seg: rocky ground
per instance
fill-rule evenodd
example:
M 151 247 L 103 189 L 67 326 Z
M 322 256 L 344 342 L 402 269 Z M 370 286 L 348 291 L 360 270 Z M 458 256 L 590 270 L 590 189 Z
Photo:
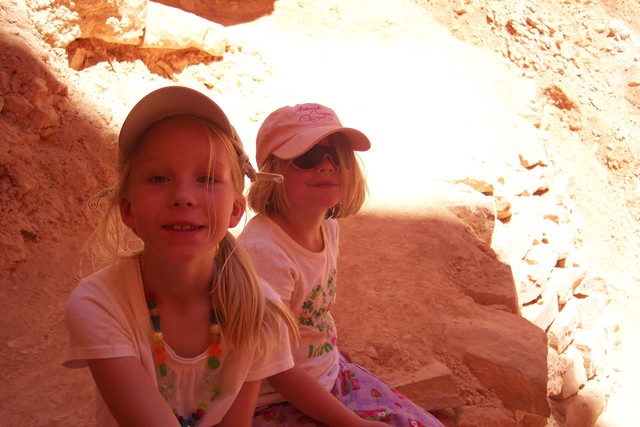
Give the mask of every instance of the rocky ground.
M 6 425 L 87 425 L 92 419 L 92 385 L 87 373 L 65 370 L 58 365 L 65 338 L 61 314 L 69 291 L 90 267 L 81 258 L 82 246 L 98 216 L 84 204 L 91 195 L 113 182 L 114 140 L 124 116 L 139 97 L 157 86 L 179 83 L 201 89 L 225 106 L 249 150 L 260 122 L 273 108 L 309 100 L 333 106 L 345 124 L 361 129 L 371 137 L 374 148 L 363 156 L 371 185 L 371 200 L 359 223 L 356 217 L 344 225 L 349 268 L 362 276 L 344 272 L 353 285 L 337 306 L 344 342 L 366 366 L 384 377 L 399 366 L 407 370 L 419 367 L 419 361 L 442 356 L 442 330 L 429 327 L 452 305 L 464 317 L 465 299 L 447 300 L 447 291 L 438 287 L 452 276 L 450 260 L 434 256 L 443 252 L 442 235 L 433 231 L 439 224 L 420 215 L 436 182 L 476 176 L 494 177 L 511 168 L 509 156 L 517 139 L 536 137 L 557 169 L 574 176 L 570 191 L 581 226 L 577 241 L 590 271 L 607 279 L 611 307 L 619 316 L 616 339 L 608 353 L 612 368 L 604 379 L 609 395 L 607 408 L 597 423 L 602 427 L 634 425 L 638 388 L 638 312 L 639 202 L 640 118 L 640 12 L 636 1 L 535 2 L 475 0 L 269 1 L 232 2 L 164 1 L 224 25 L 228 44 L 221 59 L 196 49 L 178 50 L 144 49 L 92 39 L 78 39 L 61 15 L 42 21 L 34 11 L 45 10 L 48 2 L 0 0 L 0 34 L 0 300 L 5 326 L 0 334 L 0 377 L 5 385 L 0 395 Z M 494 405 L 495 396 L 459 373 L 459 385 L 469 404 Z M 385 301 L 398 297 L 384 286 L 392 281 L 398 289 L 401 312 L 387 314 Z M 32 93 L 38 115 L 11 94 Z M 424 293 L 428 314 L 406 297 Z M 461 270 L 454 275 L 462 283 L 480 273 Z M 562 415 L 554 414 L 548 424 L 562 424 Z M 458 234 L 450 242 L 463 243 Z M 409 242 L 413 250 L 404 258 Z

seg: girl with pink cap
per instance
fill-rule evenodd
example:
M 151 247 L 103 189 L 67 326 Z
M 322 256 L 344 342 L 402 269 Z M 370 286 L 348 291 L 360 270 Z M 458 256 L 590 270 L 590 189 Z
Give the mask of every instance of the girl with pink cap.
M 355 151 L 370 149 L 370 140 L 361 132 L 352 128 L 343 127 L 334 111 L 320 104 L 301 104 L 281 108 L 270 114 L 259 129 L 256 144 L 256 157 L 260 172 L 282 175 L 285 182 L 259 181 L 252 183 L 248 195 L 249 207 L 257 213 L 247 224 L 239 239 L 253 257 L 258 272 L 290 307 L 297 321 L 300 332 L 300 344 L 292 346 L 296 366 L 263 381 L 253 426 L 353 426 L 380 425 L 441 427 L 440 421 L 347 357 L 338 350 L 336 325 L 330 311 L 336 296 L 339 225 L 337 219 L 355 215 L 363 205 L 368 188 Z

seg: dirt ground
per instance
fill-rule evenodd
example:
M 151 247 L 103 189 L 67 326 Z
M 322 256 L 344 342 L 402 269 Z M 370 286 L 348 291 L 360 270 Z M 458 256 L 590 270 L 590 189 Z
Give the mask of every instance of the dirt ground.
M 442 330 L 436 327 L 442 314 L 471 316 L 475 309 L 451 291 L 449 250 L 481 258 L 483 253 L 460 230 L 442 221 L 428 208 L 432 191 L 440 181 L 475 175 L 494 176 L 507 169 L 514 139 L 539 138 L 556 167 L 575 176 L 572 192 L 582 222 L 578 243 L 585 251 L 589 269 L 607 278 L 612 304 L 621 319 L 618 344 L 608 351 L 614 370 L 607 380 L 611 395 L 599 427 L 635 426 L 640 379 L 639 321 L 640 185 L 638 179 L 640 156 L 640 10 L 637 1 L 542 1 L 535 2 L 475 0 L 357 0 L 314 2 L 310 0 L 248 1 L 163 1 L 227 26 L 229 50 L 220 61 L 198 51 L 152 51 L 91 40 L 76 40 L 65 48 L 52 48 L 35 32 L 23 1 L 0 0 L 0 95 L 43 81 L 49 96 L 55 98 L 60 121 L 56 134 L 38 137 L 32 123 L 0 116 L 0 309 L 4 326 L 0 331 L 1 425 L 63 426 L 92 425 L 93 385 L 87 372 L 62 369 L 59 357 L 66 341 L 62 315 L 68 293 L 91 267 L 81 259 L 82 247 L 99 214 L 85 206 L 89 197 L 114 181 L 115 137 L 125 114 L 142 95 L 159 86 L 178 83 L 202 89 L 225 107 L 252 156 L 254 138 L 262 119 L 280 105 L 314 101 L 334 107 L 345 124 L 363 130 L 373 141 L 373 150 L 363 155 L 371 189 L 370 202 L 360 216 L 343 223 L 341 292 L 336 310 L 343 344 L 367 367 L 385 378 L 418 367 L 422 361 L 441 355 Z M 81 49 L 91 53 L 79 71 L 69 67 L 70 58 Z M 484 271 L 457 272 L 458 280 L 473 280 Z M 473 395 L 474 384 L 461 382 L 467 396 Z

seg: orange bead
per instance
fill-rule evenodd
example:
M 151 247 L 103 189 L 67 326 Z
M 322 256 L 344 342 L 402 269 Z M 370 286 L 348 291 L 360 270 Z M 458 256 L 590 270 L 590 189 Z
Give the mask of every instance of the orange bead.
M 154 360 L 156 364 L 156 365 L 160 365 L 167 361 L 167 356 L 165 352 L 164 351 L 162 352 L 156 352 L 154 356 Z
M 218 344 L 220 343 L 212 343 L 208 348 L 208 355 L 211 356 L 221 356 L 222 354 L 222 350 L 220 345 Z

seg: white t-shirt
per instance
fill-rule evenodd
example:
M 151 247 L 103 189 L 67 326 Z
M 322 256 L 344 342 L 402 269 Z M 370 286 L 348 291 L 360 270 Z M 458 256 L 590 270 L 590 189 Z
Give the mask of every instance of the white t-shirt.
M 335 301 L 336 291 L 339 226 L 336 220 L 325 220 L 321 230 L 325 248 L 320 252 L 311 252 L 302 247 L 288 236 L 277 224 L 264 215 L 258 214 L 249 221 L 239 238 L 240 243 L 248 250 L 252 257 L 257 271 L 290 307 L 299 325 L 301 337 L 300 344 L 297 348 L 293 347 L 294 359 L 297 366 L 303 368 L 321 383 L 330 392 L 337 378 L 339 368 L 338 359 L 336 326 L 330 310 Z M 263 382 L 260 404 L 271 403 L 284 400 L 281 396 L 268 394 L 273 391 Z
M 134 357 L 139 360 L 153 380 L 157 382 L 151 344 L 152 327 L 145 299 L 141 275 L 137 258 L 122 260 L 82 280 L 71 294 L 66 308 L 66 320 L 69 333 L 69 342 L 64 360 L 64 366 L 76 368 L 87 366 L 86 360 L 122 357 Z M 287 329 L 282 320 L 281 329 L 283 341 L 275 345 L 267 358 L 259 358 L 250 353 L 242 355 L 226 344 L 221 359 L 221 365 L 215 372 L 214 383 L 219 387 L 221 394 L 208 404 L 208 409 L 198 425 L 213 425 L 219 423 L 230 407 L 244 382 L 259 380 L 291 368 L 293 364 Z M 176 392 L 172 401 L 179 413 L 188 416 L 203 401 L 201 381 L 210 371 L 206 365 L 208 357 L 206 352 L 194 358 L 184 358 L 177 356 L 169 346 L 165 344 L 168 370 L 173 377 Z M 118 425 L 98 392 L 97 394 L 96 413 L 96 424 L 101 427 Z M 263 284 L 265 293 L 269 299 L 279 299 L 267 285 Z

